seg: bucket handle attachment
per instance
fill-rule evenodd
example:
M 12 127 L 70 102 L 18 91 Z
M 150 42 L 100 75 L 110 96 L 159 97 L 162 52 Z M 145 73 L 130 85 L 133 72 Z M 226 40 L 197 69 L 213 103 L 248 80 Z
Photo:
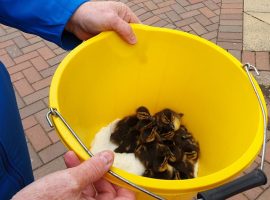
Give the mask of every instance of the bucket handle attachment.
M 72 134 L 77 141 L 88 155 L 91 157 L 95 156 L 94 155 L 84 144 L 79 137 L 71 127 L 60 113 L 54 108 L 50 108 L 47 114 L 46 113 L 46 118 L 50 126 L 50 127 L 54 127 L 54 126 L 50 118 L 50 116 L 53 117 L 59 117 L 64 125 L 65 125 Z M 128 180 L 116 173 L 110 170 L 109 169 L 108 173 L 123 182 L 152 197 L 155 199 L 161 200 L 165 200 L 165 199 L 156 194 L 149 191 L 144 188 L 143 188 Z
M 262 112 L 263 118 L 264 128 L 263 143 L 261 161 L 260 168 L 256 169 L 249 173 L 233 181 L 216 188 L 202 192 L 198 193 L 197 198 L 197 200 L 223 200 L 252 188 L 259 186 L 264 185 L 267 183 L 267 178 L 264 172 L 263 173 L 264 166 L 266 147 L 267 137 L 266 133 L 267 129 L 267 118 L 265 109 L 263 105 L 262 99 L 261 99 L 257 89 L 250 73 L 250 70 L 254 70 L 257 75 L 259 75 L 259 73 L 257 69 L 253 66 L 248 63 L 247 63 L 242 66 L 247 73 L 249 80 L 251 83 L 258 100 Z

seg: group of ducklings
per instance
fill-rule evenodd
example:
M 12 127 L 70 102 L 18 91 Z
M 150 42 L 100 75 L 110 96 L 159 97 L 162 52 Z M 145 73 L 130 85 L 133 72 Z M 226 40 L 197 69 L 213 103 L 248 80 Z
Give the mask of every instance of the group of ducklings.
M 152 178 L 174 180 L 194 178 L 194 166 L 198 160 L 199 152 L 199 144 L 181 123 L 181 119 L 184 114 L 174 112 L 170 109 L 165 109 L 157 113 L 152 116 L 146 107 L 141 106 L 136 110 L 136 114 L 121 119 L 117 124 L 114 131 L 110 136 L 110 140 L 118 146 L 114 151 L 117 153 L 135 153 L 135 156 L 142 162 L 146 169 L 143 175 L 144 176 Z

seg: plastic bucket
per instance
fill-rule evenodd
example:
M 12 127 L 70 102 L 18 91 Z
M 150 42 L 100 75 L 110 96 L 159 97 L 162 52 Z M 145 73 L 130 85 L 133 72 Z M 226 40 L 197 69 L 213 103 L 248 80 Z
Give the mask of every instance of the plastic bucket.
M 126 43 L 113 32 L 105 32 L 85 42 L 69 53 L 57 69 L 52 81 L 49 99 L 50 107 L 55 108 L 61 113 L 76 132 L 86 146 L 90 147 L 91 142 L 98 130 L 114 120 L 133 113 L 137 107 L 144 105 L 153 113 L 166 107 L 184 113 L 183 122 L 199 142 L 201 150 L 199 162 L 199 177 L 187 180 L 160 180 L 134 175 L 113 167 L 112 170 L 132 182 L 162 196 L 167 199 L 191 199 L 197 192 L 210 189 L 221 185 L 236 176 L 252 163 L 260 150 L 263 138 L 263 119 L 258 101 L 248 78 L 240 62 L 223 49 L 208 41 L 197 36 L 179 31 L 140 25 L 132 25 L 139 42 L 133 46 Z M 83 161 L 89 157 L 63 124 L 59 118 L 52 118 L 56 128 L 63 143 L 78 154 Z M 111 176 L 107 176 L 108 180 L 116 184 L 127 187 L 124 183 Z M 149 197 L 142 193 L 138 193 L 138 199 L 148 199 Z M 257 84 L 255 84 L 260 96 L 263 100 L 262 94 Z

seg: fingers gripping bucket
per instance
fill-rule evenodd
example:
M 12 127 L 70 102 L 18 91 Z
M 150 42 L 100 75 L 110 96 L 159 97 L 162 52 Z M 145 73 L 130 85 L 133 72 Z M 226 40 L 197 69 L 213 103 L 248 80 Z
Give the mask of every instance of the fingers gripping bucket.
M 139 41 L 134 47 L 125 43 L 113 32 L 103 33 L 85 42 L 72 51 L 63 61 L 58 68 L 53 78 L 50 90 L 50 107 L 55 109 L 48 114 L 53 114 L 52 121 L 63 143 L 83 160 L 89 159 L 89 154 L 84 149 L 89 149 L 96 132 L 114 120 L 130 114 L 139 106 L 144 105 L 153 113 L 166 107 L 184 113 L 183 122 L 199 142 L 201 149 L 198 178 L 187 180 L 162 180 L 152 179 L 131 174 L 117 168 L 112 167 L 107 179 L 116 184 L 134 189 L 134 185 L 137 189 L 145 189 L 166 199 L 190 199 L 199 192 L 211 189 L 224 184 L 239 174 L 254 161 L 263 143 L 264 121 L 261 108 L 265 108 L 265 103 L 261 92 L 255 80 L 246 73 L 240 62 L 224 50 L 213 44 L 199 37 L 179 31 L 150 27 L 142 25 L 132 25 Z M 72 135 L 57 113 L 62 115 L 76 134 L 82 144 Z M 138 199 L 151 199 L 142 190 L 138 192 Z M 134 184 L 130 186 L 114 176 L 116 174 Z M 257 97 L 254 92 L 254 87 L 257 91 L 263 105 L 261 107 Z M 250 79 L 255 83 L 253 89 Z

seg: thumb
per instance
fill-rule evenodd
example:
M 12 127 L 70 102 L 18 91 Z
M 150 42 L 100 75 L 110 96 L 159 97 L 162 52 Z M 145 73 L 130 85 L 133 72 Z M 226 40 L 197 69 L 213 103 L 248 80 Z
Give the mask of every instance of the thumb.
M 130 25 L 125 21 L 119 17 L 118 17 L 114 19 L 113 18 L 111 25 L 111 29 L 118 33 L 124 40 L 131 44 L 135 44 L 137 41 L 136 37 Z
M 114 155 L 112 151 L 104 151 L 97 154 L 91 158 L 84 162 L 78 166 L 73 168 L 71 168 L 71 172 L 75 178 L 78 184 L 83 188 L 96 181 L 103 177 L 105 173 L 109 170 L 113 163 L 114 157 Z
M 80 165 L 81 161 L 79 159 L 73 151 L 68 151 L 64 156 L 64 160 L 67 167 L 70 168 L 75 167 L 79 165 Z

